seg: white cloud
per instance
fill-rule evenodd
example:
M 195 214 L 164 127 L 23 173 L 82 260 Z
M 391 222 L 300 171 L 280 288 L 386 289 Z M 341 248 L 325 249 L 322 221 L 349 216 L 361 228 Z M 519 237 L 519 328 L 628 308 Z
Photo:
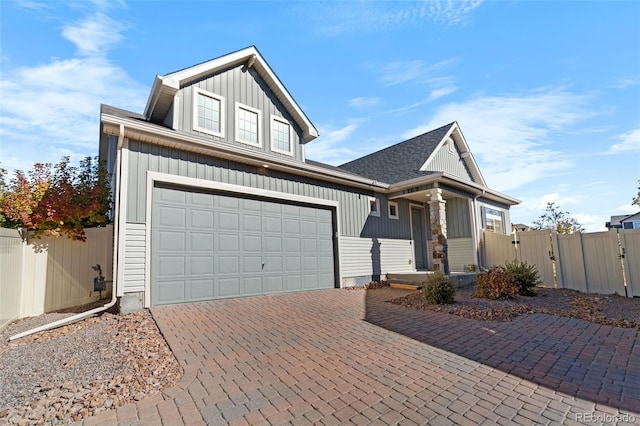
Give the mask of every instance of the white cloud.
M 63 37 L 75 44 L 80 55 L 104 55 L 106 51 L 118 44 L 122 39 L 121 31 L 125 28 L 121 23 L 110 18 L 103 13 L 99 12 L 87 18 L 86 18 L 75 24 L 64 26 L 62 33 Z
M 377 97 L 359 97 L 349 100 L 349 106 L 359 110 L 363 110 L 373 108 L 381 105 L 382 101 Z
M 341 164 L 354 157 L 356 151 L 341 144 L 348 139 L 358 127 L 354 121 L 345 126 L 337 129 L 331 128 L 321 128 L 320 131 L 321 136 L 309 144 L 305 148 L 305 154 L 307 158 L 332 164 Z
M 429 122 L 405 132 L 404 137 L 409 138 L 441 126 L 452 121 L 458 121 L 489 186 L 502 191 L 506 191 L 521 187 L 538 179 L 565 172 L 574 165 L 574 160 L 557 148 L 554 142 L 561 140 L 564 133 L 570 131 L 572 126 L 586 119 L 591 115 L 586 107 L 587 101 L 585 97 L 559 90 L 539 91 L 523 94 L 499 96 L 482 96 L 463 102 L 447 104 L 439 108 Z
M 629 131 L 629 132 L 619 135 L 618 139 L 622 142 L 612 145 L 609 152 L 614 154 L 621 153 L 631 152 L 636 151 L 640 152 L 640 128 Z
M 381 2 L 368 0 L 353 2 L 305 2 L 303 6 L 294 6 L 294 11 L 312 22 L 318 33 L 329 36 L 335 36 L 347 33 L 360 32 L 381 32 L 398 28 L 429 23 L 437 23 L 447 26 L 464 24 L 471 17 L 473 12 L 482 4 L 484 0 L 424 0 L 416 2 Z
M 384 66 L 380 80 L 385 86 L 391 86 L 406 83 L 415 83 L 428 84 L 432 86 L 442 86 L 450 84 L 454 79 L 451 77 L 434 77 L 438 72 L 455 65 L 459 62 L 459 58 L 455 57 L 429 65 L 422 60 L 392 62 Z
M 58 162 L 61 155 L 69 155 L 74 159 L 97 154 L 100 103 L 113 104 L 119 107 L 136 111 L 142 110 L 149 89 L 132 79 L 129 74 L 106 58 L 106 51 L 123 39 L 120 33 L 124 27 L 120 25 L 111 25 L 115 22 L 105 15 L 95 14 L 75 25 L 66 25 L 63 30 L 63 36 L 77 43 L 79 53 L 86 56 L 66 58 L 54 58 L 50 62 L 31 67 L 20 67 L 4 71 L 0 77 L 0 89 L 2 96 L 0 103 L 0 120 L 2 140 L 1 162 L 3 167 L 8 169 L 29 168 L 36 162 Z

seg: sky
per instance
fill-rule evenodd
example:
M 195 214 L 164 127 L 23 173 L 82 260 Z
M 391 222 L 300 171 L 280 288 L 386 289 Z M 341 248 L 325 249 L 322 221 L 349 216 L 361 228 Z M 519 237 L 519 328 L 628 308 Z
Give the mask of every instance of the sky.
M 78 1 L 0 0 L 0 168 L 30 170 L 35 162 L 57 163 L 65 155 L 74 160 L 97 155 L 100 103 L 142 113 L 155 76 L 167 74 L 254 44 L 322 135 L 306 146 L 307 158 L 338 165 L 457 120 L 489 187 L 523 201 L 511 210 L 512 223 L 530 224 L 542 214 L 548 201 L 578 220 L 589 231 L 602 231 L 610 216 L 635 213 L 640 209 L 631 205 L 640 177 L 640 1 L 489 1 L 477 0 L 296 2 L 292 1 Z

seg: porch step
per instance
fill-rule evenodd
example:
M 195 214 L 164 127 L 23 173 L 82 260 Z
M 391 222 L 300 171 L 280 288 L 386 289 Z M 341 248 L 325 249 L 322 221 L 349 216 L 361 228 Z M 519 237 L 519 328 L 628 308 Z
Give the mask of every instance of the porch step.
M 391 288 L 403 289 L 406 290 L 418 290 L 422 288 L 423 287 L 415 285 L 409 284 L 400 284 L 393 282 L 389 284 Z
M 432 273 L 424 271 L 426 272 L 408 273 L 387 273 L 387 280 L 393 288 L 393 285 L 407 285 L 416 289 L 422 287 L 426 278 L 426 274 Z M 450 277 L 454 285 L 458 288 L 470 286 L 474 285 L 477 272 L 451 272 Z

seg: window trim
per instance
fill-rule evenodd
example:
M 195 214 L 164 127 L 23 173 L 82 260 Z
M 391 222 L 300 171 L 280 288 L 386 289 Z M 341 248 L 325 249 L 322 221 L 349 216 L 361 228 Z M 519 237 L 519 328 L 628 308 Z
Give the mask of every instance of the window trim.
M 503 235 L 507 234 L 506 233 L 504 215 L 504 211 L 495 207 L 483 206 L 483 212 L 482 216 L 483 218 L 483 222 L 482 227 L 487 231 Z M 495 221 L 500 220 L 500 229 L 496 231 Z M 489 218 L 492 221 L 490 229 L 489 225 Z M 494 214 L 493 212 L 498 213 Z
M 380 199 L 377 197 L 369 197 L 369 216 L 378 217 L 380 217 Z M 370 203 L 374 202 L 376 207 L 375 211 L 371 209 L 372 204 Z
M 270 131 L 271 151 L 291 156 L 294 156 L 294 148 L 293 127 L 289 121 L 282 117 L 271 114 L 270 127 Z M 274 134 L 275 128 L 274 123 L 275 121 L 285 124 L 289 127 L 289 151 L 281 150 L 275 147 L 274 140 L 275 142 Z
M 235 113 L 234 117 L 235 125 L 235 133 L 234 137 L 235 141 L 241 143 L 256 147 L 262 147 L 262 112 L 259 110 L 236 101 L 235 104 Z M 250 141 L 244 140 L 239 138 L 239 112 L 240 108 L 245 110 L 257 114 L 257 143 Z
M 397 202 L 393 201 L 389 201 L 388 204 L 388 215 L 390 219 L 393 219 L 398 220 L 399 218 L 399 207 Z M 394 207 L 395 207 L 395 216 L 393 213 L 392 215 L 391 208 Z
M 196 131 L 223 138 L 225 137 L 225 98 L 221 96 L 201 88 L 195 86 L 194 90 L 193 103 L 193 112 L 192 127 L 194 131 Z M 218 100 L 220 103 L 220 131 L 218 132 L 199 126 L 198 101 L 200 95 Z

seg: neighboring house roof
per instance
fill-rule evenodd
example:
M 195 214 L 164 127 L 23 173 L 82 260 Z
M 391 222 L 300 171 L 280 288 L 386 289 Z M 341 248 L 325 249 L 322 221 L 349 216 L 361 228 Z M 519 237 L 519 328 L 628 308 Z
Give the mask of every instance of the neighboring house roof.
M 179 89 L 216 72 L 236 66 L 244 64 L 246 68 L 254 68 L 275 95 L 303 132 L 303 138 L 305 143 L 317 138 L 320 134 L 296 102 L 254 45 L 246 48 L 202 63 L 197 65 L 162 76 L 156 76 L 153 86 L 146 105 L 144 115 L 152 122 L 162 122 L 169 111 L 174 100 L 175 95 Z
M 622 228 L 622 223 L 629 221 L 633 219 L 640 219 L 640 212 L 635 213 L 628 215 L 617 215 L 611 216 L 610 221 L 606 222 L 605 226 L 608 228 Z
M 430 163 L 437 152 L 446 142 L 448 138 L 452 138 L 465 164 L 475 183 L 486 186 L 485 182 L 462 134 L 457 123 L 453 122 L 439 128 L 341 165 L 339 167 L 357 174 L 368 177 L 373 180 L 393 184 L 426 176 L 439 172 L 439 170 L 429 170 Z

